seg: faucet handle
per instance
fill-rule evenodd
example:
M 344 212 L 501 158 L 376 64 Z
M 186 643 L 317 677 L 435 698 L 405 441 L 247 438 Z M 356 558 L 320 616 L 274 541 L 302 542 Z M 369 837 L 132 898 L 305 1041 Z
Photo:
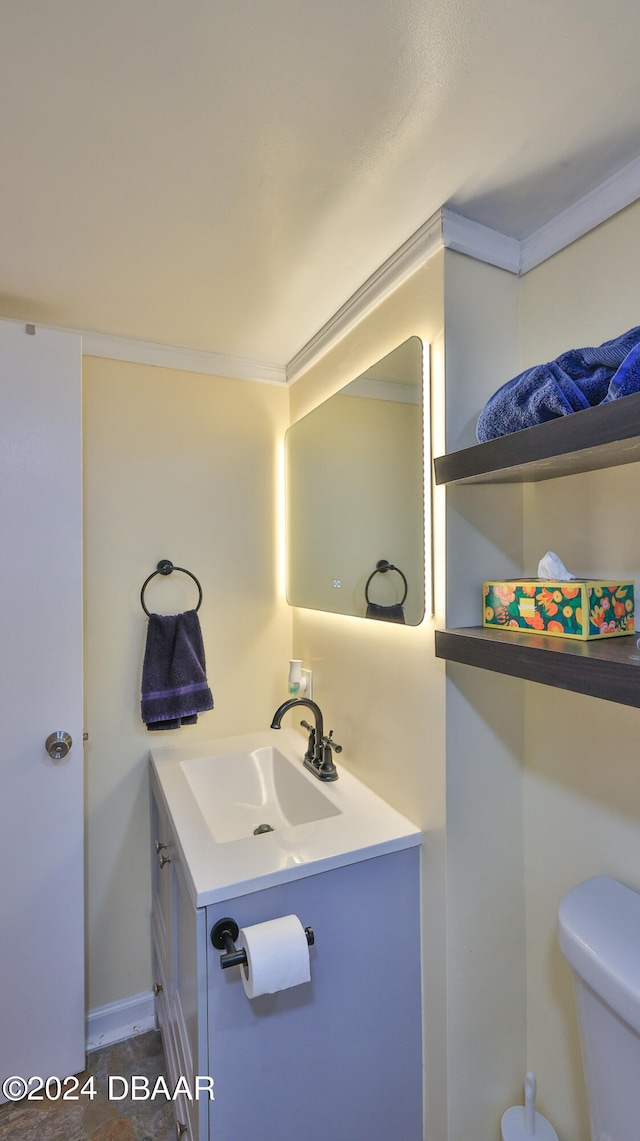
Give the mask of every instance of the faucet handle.
M 333 730 L 330 730 L 328 737 L 326 735 L 323 739 L 323 744 L 329 747 L 333 750 L 338 754 L 342 752 L 342 746 L 333 741 Z
M 307 750 L 305 754 L 305 760 L 313 761 L 316 753 L 316 731 L 315 727 L 310 725 L 307 721 L 303 720 L 300 723 L 302 727 L 306 729 L 309 733 L 309 737 L 308 741 Z
M 338 779 L 338 772 L 332 756 L 332 750 L 338 753 L 342 753 L 342 746 L 333 741 L 333 730 L 331 730 L 328 736 L 322 736 L 321 743 L 320 756 L 321 758 L 318 773 L 321 780 L 334 780 Z

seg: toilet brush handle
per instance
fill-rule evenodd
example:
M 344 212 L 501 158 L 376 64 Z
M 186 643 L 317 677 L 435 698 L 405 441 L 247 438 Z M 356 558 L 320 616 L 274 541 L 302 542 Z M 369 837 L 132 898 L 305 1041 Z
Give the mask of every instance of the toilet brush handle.
M 536 1115 L 535 1107 L 536 1091 L 537 1086 L 535 1076 L 532 1072 L 528 1072 L 525 1077 L 524 1090 L 525 1095 L 524 1118 L 525 1135 L 535 1137 L 536 1129 L 535 1117 Z

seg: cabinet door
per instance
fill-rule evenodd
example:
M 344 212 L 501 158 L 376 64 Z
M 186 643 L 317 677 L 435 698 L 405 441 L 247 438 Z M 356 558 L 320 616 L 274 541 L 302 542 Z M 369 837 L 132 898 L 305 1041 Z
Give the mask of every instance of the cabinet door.
M 175 868 L 175 1032 L 180 1073 L 186 1077 L 192 1089 L 194 1076 L 207 1074 L 206 970 L 207 966 L 206 943 L 206 914 L 204 909 L 195 909 L 182 865 L 178 859 Z M 190 1141 L 199 1141 L 208 1137 L 208 1098 L 204 1095 L 198 1100 L 191 1101 L 184 1099 L 181 1107 L 177 1107 L 188 1124 Z
M 166 986 L 172 992 L 174 988 L 174 958 L 175 926 L 174 921 L 175 899 L 175 866 L 176 854 L 172 830 L 166 810 L 157 796 L 152 795 L 152 903 L 153 923 L 158 946 L 157 948 Z
M 85 1058 L 84 993 L 82 640 L 81 457 L 81 341 L 78 335 L 39 329 L 29 335 L 24 324 L 0 321 L 0 582 L 3 586 L 0 619 L 0 700 L 2 731 L 0 738 L 0 832 L 5 859 L 0 894 L 0 1083 L 11 1074 L 68 1076 L 83 1069 Z M 45 748 L 45 740 L 55 731 L 67 732 L 73 740 L 69 754 L 53 760 Z
M 249 1000 L 243 988 L 239 967 L 221 971 L 218 954 L 206 938 L 209 961 L 208 981 L 209 1063 L 216 1098 L 209 1106 L 211 1141 L 256 1137 L 263 1141 L 388 1141 L 392 1138 L 417 1141 L 422 1137 L 422 1085 L 419 848 L 411 848 L 271 888 L 207 908 L 207 936 L 215 922 L 228 914 L 242 927 L 292 913 L 315 930 L 315 943 L 310 952 L 312 981 L 291 989 Z
M 207 1074 L 206 993 L 206 918 L 204 909 L 195 909 L 170 820 L 158 793 L 152 776 L 153 901 L 152 922 L 154 942 L 154 980 L 163 987 L 156 999 L 156 1012 L 162 1036 L 169 1078 L 172 1088 L 181 1077 L 193 1091 L 194 1076 Z M 185 1128 L 182 1134 L 186 1141 L 208 1141 L 208 1103 L 205 1097 L 198 1101 L 179 1094 L 174 1103 L 177 1124 Z
M 175 870 L 176 885 L 175 904 L 176 928 L 175 951 L 175 984 L 179 1022 L 178 1030 L 184 1067 L 183 1072 L 190 1081 L 196 1071 L 199 1052 L 198 1048 L 199 992 L 201 988 L 198 972 L 198 960 L 199 956 L 197 914 L 192 902 L 182 867 L 177 863 Z M 204 915 L 201 911 L 202 925 L 202 934 L 204 937 Z M 202 997 L 206 1000 L 206 993 Z

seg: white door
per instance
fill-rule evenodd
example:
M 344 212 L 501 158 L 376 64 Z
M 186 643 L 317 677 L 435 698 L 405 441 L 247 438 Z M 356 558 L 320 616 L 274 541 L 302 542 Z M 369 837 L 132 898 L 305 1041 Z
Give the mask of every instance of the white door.
M 68 1076 L 84 1068 L 83 801 L 81 529 L 81 341 L 78 335 L 40 329 L 0 320 L 0 854 L 0 1086 L 8 1076 Z M 49 758 L 44 741 L 55 731 L 66 731 L 74 741 L 68 755 L 58 761 Z

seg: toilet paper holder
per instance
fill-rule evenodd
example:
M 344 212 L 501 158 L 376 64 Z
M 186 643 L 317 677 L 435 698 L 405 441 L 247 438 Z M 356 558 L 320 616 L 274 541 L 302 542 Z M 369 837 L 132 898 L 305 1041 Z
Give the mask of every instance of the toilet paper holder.
M 221 918 L 212 928 L 210 936 L 212 944 L 216 950 L 225 951 L 220 960 L 221 969 L 225 969 L 235 966 L 247 966 L 247 956 L 244 948 L 236 949 L 235 942 L 239 934 L 239 928 L 235 920 L 229 917 Z M 313 947 L 315 940 L 315 936 L 312 927 L 306 927 L 304 930 L 308 945 Z

